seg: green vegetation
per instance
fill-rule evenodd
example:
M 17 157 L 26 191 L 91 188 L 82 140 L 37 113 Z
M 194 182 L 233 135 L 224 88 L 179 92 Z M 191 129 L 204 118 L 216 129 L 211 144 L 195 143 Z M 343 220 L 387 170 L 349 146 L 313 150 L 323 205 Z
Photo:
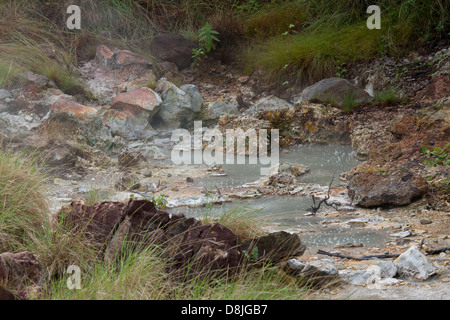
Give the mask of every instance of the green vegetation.
M 40 158 L 36 155 L 16 154 L 8 150 L 4 150 L 0 148 L 0 252 L 19 248 L 28 240 L 31 235 L 33 230 L 40 227 L 45 219 L 48 207 L 45 192 L 44 183 L 46 178 L 40 173 L 41 167 L 39 163 Z
M 343 63 L 365 61 L 383 55 L 399 56 L 411 49 L 430 46 L 440 39 L 448 35 L 449 5 L 444 1 L 376 1 L 372 3 L 381 6 L 381 30 L 369 30 L 366 26 L 366 20 L 369 15 L 365 13 L 368 5 L 365 1 L 349 1 L 345 0 L 317 1 L 300 0 L 277 5 L 272 4 L 257 12 L 247 19 L 247 35 L 261 38 L 261 40 L 252 42 L 244 58 L 248 71 L 263 69 L 268 71 L 268 78 L 284 81 L 288 78 L 303 81 L 311 82 L 337 74 L 341 77 Z M 290 24 L 295 25 L 295 31 L 283 37 L 280 30 L 286 30 Z M 280 17 L 291 17 L 292 21 L 286 21 Z
M 391 87 L 381 91 L 375 94 L 374 104 L 379 105 L 391 105 L 400 103 L 405 102 L 404 99 L 400 98 L 397 92 L 394 88 Z
M 449 35 L 449 10 L 448 0 L 380 0 L 369 3 L 364 0 L 206 0 L 119 1 L 115 0 L 97 1 L 74 1 L 48 2 L 43 5 L 38 1 L 2 0 L 0 4 L 1 15 L 0 20 L 0 83 L 9 84 L 14 75 L 25 70 L 33 70 L 38 73 L 48 74 L 64 92 L 80 91 L 73 68 L 80 59 L 92 58 L 99 39 L 132 49 L 151 60 L 149 48 L 151 37 L 162 32 L 176 32 L 200 41 L 200 47 L 193 51 L 194 60 L 198 63 L 209 52 L 217 46 L 233 56 L 233 61 L 240 61 L 242 66 L 249 72 L 259 69 L 267 70 L 267 79 L 277 80 L 279 84 L 289 80 L 292 85 L 299 81 L 311 82 L 332 75 L 344 76 L 346 63 L 362 61 L 385 55 L 400 56 L 413 49 L 430 47 Z M 82 7 L 82 30 L 69 31 L 65 27 L 65 16 L 61 14 L 70 3 Z M 366 11 L 369 4 L 381 7 L 381 30 L 370 30 L 365 26 L 368 15 Z M 48 48 L 58 51 L 58 57 L 48 58 Z M 53 69 L 62 70 L 61 75 Z M 15 53 L 12 60 L 11 52 Z
M 423 162 L 426 164 L 430 167 L 435 167 L 440 165 L 445 166 L 445 167 L 450 165 L 450 152 L 445 151 L 450 149 L 450 143 L 449 143 L 443 148 L 436 147 L 431 150 L 430 150 L 425 146 L 422 147 L 422 152 L 427 159 Z

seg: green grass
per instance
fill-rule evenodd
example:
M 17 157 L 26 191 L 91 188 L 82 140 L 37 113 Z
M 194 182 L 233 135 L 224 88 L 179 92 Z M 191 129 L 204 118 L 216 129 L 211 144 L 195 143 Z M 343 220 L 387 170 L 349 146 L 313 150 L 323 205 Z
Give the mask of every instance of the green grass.
M 65 300 L 200 300 L 270 300 L 276 299 L 285 300 L 301 300 L 309 296 L 305 287 L 290 279 L 282 272 L 276 268 L 268 266 L 257 269 L 244 268 L 233 277 L 217 277 L 211 282 L 208 274 L 194 277 L 193 279 L 182 282 L 176 281 L 171 273 L 167 270 L 168 262 L 162 250 L 156 247 L 148 247 L 142 250 L 128 252 L 125 258 L 116 263 L 104 263 L 100 260 L 88 266 L 81 266 L 81 288 L 72 290 L 67 289 L 68 273 L 51 283 L 48 292 L 52 293 L 42 299 Z
M 330 29 L 319 30 L 312 32 L 304 32 L 294 35 L 273 37 L 266 41 L 249 49 L 246 56 L 248 71 L 262 69 L 268 71 L 269 78 L 282 79 L 287 75 L 296 80 L 312 82 L 335 75 L 336 67 L 343 61 L 353 62 L 354 61 L 367 60 L 374 56 L 380 49 L 380 44 L 378 40 L 380 33 L 377 29 L 369 34 L 364 24 L 359 23 L 336 30 Z
M 46 191 L 44 184 L 47 178 L 42 173 L 42 167 L 39 163 L 41 158 L 35 155 L 17 154 L 11 151 L 0 148 L 0 252 L 17 249 L 22 247 L 32 233 L 40 227 L 45 219 L 48 207 L 46 195 Z
M 406 54 L 411 50 L 430 47 L 449 34 L 449 4 L 447 0 L 429 1 L 410 0 L 406 1 L 376 1 L 372 3 L 380 6 L 382 14 L 381 30 L 369 30 L 366 26 L 366 9 L 369 4 L 365 1 L 335 0 L 328 1 L 322 0 L 299 0 L 288 3 L 276 4 L 265 7 L 246 19 L 247 33 L 252 39 L 243 51 L 242 60 L 248 72 L 260 69 L 267 71 L 268 79 L 280 82 L 298 80 L 312 82 L 334 75 L 342 63 L 365 61 L 381 56 L 388 55 L 397 57 Z M 288 31 L 284 36 L 279 35 L 281 30 Z M 302 13 L 293 17 L 292 14 L 298 10 Z M 295 25 L 292 29 L 287 28 L 289 24 Z
M 375 98 L 373 103 L 377 105 L 392 105 L 404 102 L 404 99 L 400 98 L 397 91 L 393 88 L 391 87 L 376 93 Z

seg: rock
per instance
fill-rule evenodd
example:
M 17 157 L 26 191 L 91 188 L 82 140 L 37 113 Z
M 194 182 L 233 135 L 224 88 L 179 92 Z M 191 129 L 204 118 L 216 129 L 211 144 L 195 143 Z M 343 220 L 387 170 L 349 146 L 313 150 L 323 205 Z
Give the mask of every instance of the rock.
M 287 147 L 296 143 L 346 143 L 350 142 L 350 129 L 348 120 L 344 119 L 343 112 L 336 108 L 315 103 L 305 103 L 295 104 L 295 108 L 287 107 L 275 110 L 261 111 L 258 118 L 271 122 L 271 126 L 280 130 L 280 147 Z
M 342 107 L 344 99 L 348 95 L 353 95 L 355 103 L 362 103 L 367 102 L 373 99 L 367 92 L 359 88 L 354 85 L 349 81 L 345 79 L 337 77 L 332 78 L 324 79 L 304 89 L 301 96 L 303 100 L 318 100 L 325 103 L 330 103 L 335 104 Z
M 214 102 L 208 103 L 207 107 L 206 108 L 207 114 L 207 118 L 209 119 L 213 119 L 218 120 L 224 115 L 228 115 L 233 114 L 238 116 L 239 112 L 237 105 L 228 103 L 221 101 L 216 101 Z
M 144 139 L 150 137 L 155 134 L 150 122 L 155 114 L 157 113 L 162 102 L 161 97 L 151 89 L 145 87 L 128 92 L 121 93 L 114 98 L 111 105 L 111 109 L 107 110 L 102 114 L 102 118 L 105 123 L 111 130 L 115 134 L 119 135 L 124 138 L 132 140 L 137 139 Z
M 121 93 L 114 98 L 111 105 L 112 109 L 128 113 L 136 117 L 140 117 L 143 112 L 149 121 L 158 111 L 158 107 L 161 105 L 162 101 L 161 97 L 155 92 L 152 89 L 145 87 L 128 92 Z
M 163 102 L 157 115 L 157 120 L 159 121 L 161 126 L 172 128 L 188 127 L 193 122 L 195 114 L 200 111 L 203 101 L 197 88 L 193 85 L 187 85 L 181 86 L 187 91 L 185 92 L 163 77 L 158 82 L 155 90 L 161 95 Z
M 82 146 L 86 146 L 95 147 L 99 149 L 108 150 L 115 144 L 115 140 L 111 135 L 111 131 L 104 125 L 102 120 L 98 115 L 96 109 L 86 106 L 84 106 L 72 101 L 61 98 L 54 103 L 48 115 L 42 123 L 37 128 L 39 135 L 44 138 L 54 141 L 58 141 L 71 144 L 76 143 Z
M 11 138 L 17 138 L 21 139 L 26 137 L 30 134 L 32 129 L 37 127 L 41 124 L 42 120 L 34 114 L 27 114 L 20 112 L 16 115 L 11 114 L 4 112 L 0 114 L 0 134 L 6 137 Z
M 11 99 L 13 98 L 13 95 L 8 91 L 6 89 L 0 88 L 0 100 L 4 100 L 8 98 Z
M 187 84 L 180 86 L 181 87 L 179 88 L 191 97 L 190 101 L 191 103 L 191 110 L 194 112 L 200 112 L 201 108 L 203 104 L 203 99 L 197 86 L 196 86 L 192 84 Z
M 284 172 L 282 172 L 275 175 L 270 176 L 268 184 L 275 187 L 283 187 L 295 184 L 296 182 L 295 176 L 292 174 Z
M 190 66 L 192 57 L 192 49 L 196 48 L 197 44 L 193 41 L 186 39 L 180 35 L 174 34 L 163 34 L 157 36 L 153 38 L 150 44 L 150 48 L 153 55 L 154 55 L 159 59 L 163 61 L 168 61 L 173 63 L 177 65 L 180 70 L 189 66 Z
M 368 279 L 372 276 L 372 273 L 365 270 L 357 270 L 359 271 L 345 272 L 344 272 L 340 275 L 342 280 L 343 280 L 353 285 L 363 285 L 367 284 Z
M 21 289 L 27 286 L 41 283 L 41 267 L 39 262 L 31 252 L 26 252 L 14 253 L 6 252 L 1 254 L 0 255 L 0 285 L 8 285 L 9 288 Z
M 276 263 L 290 257 L 301 256 L 307 248 L 302 243 L 299 235 L 294 233 L 293 234 L 283 231 L 275 232 L 268 235 L 264 236 L 244 242 L 242 246 L 251 258 L 256 249 L 259 262 L 269 262 Z
M 73 101 L 68 100 L 64 98 L 59 98 L 53 105 L 50 111 L 52 115 L 59 113 L 63 113 L 81 120 L 95 117 L 97 114 L 97 110 L 91 107 L 85 106 Z
M 394 262 L 397 268 L 399 276 L 409 277 L 414 278 L 420 280 L 426 280 L 437 272 L 433 265 L 428 262 L 424 254 L 419 251 L 416 246 L 411 246 L 408 250 L 402 253 Z
M 285 163 L 281 163 L 279 167 L 279 172 L 285 172 L 293 175 L 296 177 L 302 176 L 303 175 L 310 171 L 310 170 L 308 167 L 300 165 L 301 164 Z
M 185 231 L 184 236 L 177 253 L 173 258 L 173 267 L 177 269 L 180 273 L 180 277 L 185 280 L 194 278 L 200 274 L 208 274 L 209 276 L 230 274 L 238 270 L 244 256 L 242 252 L 240 238 L 227 228 L 219 224 L 208 224 L 192 227 Z
M 100 65 L 105 68 L 109 68 L 113 69 L 122 68 L 127 66 L 134 65 L 140 66 L 146 68 L 151 66 L 151 63 L 145 59 L 141 56 L 137 54 L 127 50 L 120 50 L 116 48 L 109 47 L 102 44 L 97 47 L 96 52 L 96 58 Z
M 396 276 L 397 272 L 397 268 L 396 264 L 392 261 L 388 260 L 381 260 L 376 263 L 376 264 L 380 269 L 380 275 L 382 279 L 387 278 L 392 278 Z
M 395 205 L 397 206 L 406 205 L 419 198 L 427 192 L 428 188 L 426 181 L 420 176 L 414 172 L 403 169 L 388 175 L 379 175 L 374 172 L 358 172 L 351 175 L 348 179 L 348 193 L 354 204 L 364 207 L 378 207 L 390 205 Z
M 275 96 L 267 96 L 269 97 L 264 97 L 256 101 L 246 112 L 247 113 L 252 113 L 264 111 L 274 111 L 279 110 L 285 108 L 292 108 L 293 106 L 285 100 L 279 98 Z
M 70 207 L 64 207 L 60 214 L 75 231 L 82 232 L 89 238 L 97 242 L 101 246 L 108 243 L 108 241 L 114 230 L 122 218 L 126 205 L 121 202 L 107 202 L 97 203 L 91 206 L 87 206 L 82 200 L 76 200 L 71 203 Z
M 27 86 L 31 85 L 35 87 L 38 91 L 43 91 L 48 88 L 53 88 L 57 87 L 55 83 L 47 77 L 43 75 L 36 74 L 32 72 L 28 72 L 23 74 L 19 74 L 15 76 L 13 82 L 16 83 L 20 84 L 23 86 Z
M 2 286 L 0 284 L 0 301 L 15 300 L 17 300 L 16 296 L 12 293 L 6 289 Z
M 141 139 L 145 139 L 150 137 L 156 134 L 152 127 L 149 123 L 148 115 L 144 112 L 141 113 L 139 117 L 137 117 L 129 113 L 111 109 L 106 111 L 102 114 L 102 118 L 106 126 L 110 129 L 112 134 L 117 135 L 125 139 L 132 140 Z
M 283 266 L 284 271 L 290 275 L 296 278 L 300 278 L 304 283 L 310 286 L 320 286 L 329 283 L 338 279 L 339 273 L 337 268 L 331 260 L 324 259 L 304 264 L 299 261 L 295 259 L 290 259 Z
M 422 218 L 421 220 L 420 218 L 420 223 L 423 225 L 431 224 L 432 222 L 430 219 L 426 218 Z

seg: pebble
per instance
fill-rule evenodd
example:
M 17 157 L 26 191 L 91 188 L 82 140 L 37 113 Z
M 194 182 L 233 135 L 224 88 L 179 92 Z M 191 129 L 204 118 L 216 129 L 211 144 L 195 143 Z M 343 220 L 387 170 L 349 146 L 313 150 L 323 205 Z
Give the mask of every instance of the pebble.
M 431 224 L 432 222 L 430 219 L 426 218 L 422 218 L 421 220 L 420 218 L 420 223 L 423 225 Z

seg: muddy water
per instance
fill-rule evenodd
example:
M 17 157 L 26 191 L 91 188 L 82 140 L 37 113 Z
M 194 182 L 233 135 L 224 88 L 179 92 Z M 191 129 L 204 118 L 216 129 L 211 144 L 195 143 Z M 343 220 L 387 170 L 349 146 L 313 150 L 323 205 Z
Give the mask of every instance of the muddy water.
M 355 214 L 341 214 L 331 217 L 326 214 L 326 211 L 319 215 L 308 215 L 307 209 L 312 203 L 310 197 L 292 196 L 271 196 L 258 199 L 242 200 L 231 203 L 194 208 L 181 207 L 169 209 L 170 212 L 181 212 L 189 216 L 202 218 L 206 216 L 218 218 L 225 213 L 230 212 L 234 212 L 237 214 L 243 214 L 256 215 L 264 220 L 265 224 L 270 226 L 271 230 L 286 230 L 300 233 L 302 236 L 302 240 L 309 248 L 326 248 L 332 246 L 378 246 L 383 244 L 387 238 L 387 234 L 382 231 L 369 230 L 364 227 L 357 227 L 346 224 L 348 220 L 355 219 Z
M 257 199 L 240 200 L 229 203 L 211 205 L 206 207 L 190 208 L 183 207 L 168 209 L 172 212 L 182 212 L 189 216 L 202 217 L 206 215 L 218 217 L 227 212 L 236 211 L 256 215 L 264 219 L 266 223 L 274 229 L 291 230 L 302 234 L 302 239 L 307 246 L 316 248 L 340 245 L 362 245 L 366 246 L 381 245 L 386 239 L 386 234 L 380 231 L 369 230 L 363 227 L 347 226 L 346 221 L 354 219 L 355 215 L 339 214 L 331 218 L 326 215 L 328 208 L 321 209 L 321 214 L 313 216 L 307 214 L 307 210 L 312 204 L 311 198 L 302 196 L 271 196 Z M 340 182 L 338 177 L 340 173 L 348 171 L 357 166 L 358 160 L 354 158 L 351 146 L 345 145 L 300 145 L 283 150 L 280 154 L 280 163 L 294 163 L 304 165 L 310 168 L 310 172 L 298 179 L 299 182 L 317 184 L 325 186 L 329 184 L 334 174 L 335 177 L 333 186 L 339 186 Z M 234 164 L 221 166 L 227 176 L 201 178 L 195 181 L 194 186 L 204 186 L 211 190 L 215 187 L 220 188 L 238 186 L 261 179 L 260 171 L 261 165 L 244 165 Z M 326 223 L 331 219 L 332 223 Z
M 299 145 L 297 146 L 285 149 L 280 152 L 280 163 L 292 163 L 304 165 L 310 168 L 310 172 L 296 180 L 300 182 L 324 185 L 329 185 L 334 172 L 336 172 L 333 187 L 339 184 L 338 174 L 350 170 L 357 166 L 358 161 L 353 155 L 351 145 Z M 247 164 L 240 164 L 222 165 L 222 168 L 227 176 L 203 178 L 195 182 L 195 186 L 218 187 L 225 187 L 236 186 L 255 181 L 261 178 L 260 170 L 263 166 L 259 164 L 251 165 L 246 161 Z

